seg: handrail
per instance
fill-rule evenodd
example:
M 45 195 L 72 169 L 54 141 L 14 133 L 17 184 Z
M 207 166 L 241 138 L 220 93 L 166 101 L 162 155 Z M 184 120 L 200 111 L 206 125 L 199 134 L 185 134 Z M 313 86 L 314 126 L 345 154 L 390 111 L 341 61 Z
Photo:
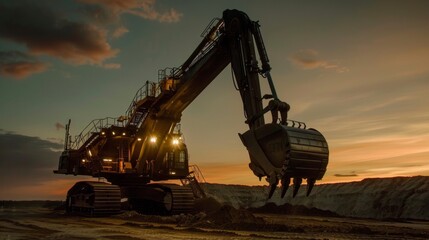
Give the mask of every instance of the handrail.
M 208 52 L 216 45 L 220 38 L 223 34 L 222 30 L 224 26 L 224 24 L 223 20 L 218 18 L 214 18 L 209 24 L 206 28 L 201 35 L 201 37 L 207 37 L 211 32 L 213 36 L 209 36 L 209 40 L 210 39 L 195 57 L 191 62 L 188 67 L 189 68 L 205 56 L 206 53 Z
M 160 91 L 159 84 L 153 83 L 155 82 L 146 81 L 146 83 L 140 88 L 138 90 L 133 98 L 131 103 L 126 111 L 125 115 L 126 117 L 125 125 L 129 125 L 128 124 L 136 110 L 137 106 L 137 103 L 141 100 L 149 96 L 153 97 L 157 97 L 160 93 Z
M 211 30 L 213 26 L 213 25 L 218 25 L 218 22 L 223 21 L 222 19 L 216 17 L 212 19 L 200 35 L 200 37 L 204 38 L 205 37 L 208 35 Z M 216 21 L 216 24 L 215 23 Z
M 107 128 L 113 125 L 118 126 L 123 125 L 123 124 L 119 122 L 117 118 L 107 117 L 106 118 L 93 120 L 83 129 L 79 135 L 75 136 L 75 137 L 74 141 L 69 145 L 71 145 L 71 149 L 77 149 L 90 138 L 91 134 L 95 132 L 100 132 L 102 128 Z
M 149 81 L 146 81 L 146 82 L 142 87 L 138 89 L 132 100 L 132 101 L 128 108 L 126 112 L 126 116 L 131 117 L 132 112 L 133 113 L 136 106 L 136 103 L 144 97 L 145 97 L 148 95 L 148 91 Z
M 159 83 L 167 78 L 172 78 L 174 79 L 181 78 L 183 74 L 182 68 L 180 67 L 174 67 L 172 68 L 168 67 L 164 69 L 159 69 L 158 72 L 158 83 Z M 169 72 L 171 73 L 167 74 L 167 70 L 171 70 Z
M 122 116 L 118 118 L 108 117 L 105 118 L 92 120 L 81 132 L 79 135 L 75 136 L 75 139 L 70 144 L 71 149 L 77 149 L 83 145 L 90 137 L 92 133 L 96 132 L 100 132 L 102 128 L 107 128 L 113 125 L 122 127 L 126 126 L 131 119 L 136 110 L 137 106 L 137 102 L 143 99 L 148 96 L 152 96 L 155 97 L 159 95 L 160 91 L 158 84 L 151 82 L 147 81 L 136 93 L 132 101 L 127 110 L 125 116 L 125 120 Z
M 189 168 L 192 170 L 189 172 L 193 172 L 194 176 L 197 180 L 198 182 L 202 183 L 206 183 L 206 181 L 202 173 L 202 172 L 198 166 L 199 165 L 192 164 L 194 165 L 189 165 Z

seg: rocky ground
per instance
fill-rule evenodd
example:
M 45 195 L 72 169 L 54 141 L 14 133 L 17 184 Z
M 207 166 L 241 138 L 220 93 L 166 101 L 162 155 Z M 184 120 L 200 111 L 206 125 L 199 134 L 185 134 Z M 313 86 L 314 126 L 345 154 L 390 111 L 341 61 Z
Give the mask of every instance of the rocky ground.
M 299 192 L 297 198 L 292 198 L 290 189 L 283 200 L 277 191 L 272 199 L 267 199 L 267 188 L 260 186 L 247 186 L 212 184 L 202 184 L 209 197 L 196 201 L 194 214 L 167 216 L 154 216 L 142 215 L 132 211 L 126 211 L 116 216 L 96 218 L 66 215 L 59 207 L 63 203 L 52 201 L 32 201 L 28 202 L 0 201 L 0 239 L 82 239 L 86 240 L 101 239 L 115 240 L 126 239 L 253 239 L 429 239 L 429 177 L 399 177 L 401 178 L 367 179 L 359 182 L 317 185 L 309 197 L 305 197 L 305 185 Z
M 60 210 L 55 210 L 53 202 L 33 204 L 29 203 L 16 204 L 9 202 L 0 209 L 0 239 L 81 239 L 85 240 L 102 239 L 120 240 L 125 239 L 218 239 L 429 239 L 429 221 L 404 220 L 386 221 L 367 219 L 340 217 L 331 212 L 307 208 L 302 206 L 298 208 L 291 206 L 276 207 L 269 205 L 262 208 L 244 209 L 237 209 L 229 205 L 221 204 L 211 197 L 197 202 L 198 213 L 185 215 L 165 216 L 155 216 L 141 215 L 131 210 L 112 217 L 100 217 L 96 218 L 66 215 Z M 279 208 L 278 212 L 272 211 Z

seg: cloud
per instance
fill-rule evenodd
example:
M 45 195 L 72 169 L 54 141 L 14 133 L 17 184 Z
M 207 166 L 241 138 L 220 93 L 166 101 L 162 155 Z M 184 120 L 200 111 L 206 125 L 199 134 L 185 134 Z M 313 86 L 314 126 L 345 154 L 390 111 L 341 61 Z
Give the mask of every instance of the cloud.
M 41 55 L 60 59 L 67 63 L 78 65 L 88 64 L 97 65 L 109 69 L 119 69 L 121 64 L 103 64 L 106 60 L 115 57 L 120 49 L 114 49 L 109 43 L 108 38 L 118 38 L 130 31 L 121 21 L 121 14 L 130 14 L 138 16 L 144 19 L 164 23 L 179 22 L 183 14 L 172 8 L 159 10 L 155 0 L 78 0 L 75 2 L 80 11 L 67 11 L 58 11 L 58 9 L 67 8 L 64 3 L 45 1 L 25 1 L 0 3 L 0 39 L 8 40 L 25 46 L 27 50 L 24 54 L 28 57 L 21 57 L 21 61 L 2 61 L 0 67 L 0 75 L 21 79 L 36 73 L 47 71 L 49 64 L 37 60 L 33 57 Z M 29 55 L 33 56 L 29 62 Z
M 338 73 L 342 73 L 350 71 L 349 70 L 349 69 L 343 66 L 338 65 L 329 61 L 324 60 L 319 58 L 319 53 L 315 50 L 309 49 L 305 49 L 293 54 L 289 59 L 293 64 L 303 69 L 321 69 L 332 70 Z
M 335 177 L 357 177 L 358 175 L 353 172 L 349 174 L 334 174 Z
M 59 157 L 58 152 L 52 149 L 63 149 L 61 144 L 52 142 L 35 137 L 22 135 L 11 132 L 0 132 L 0 167 L 2 170 L 15 167 L 20 169 L 23 163 L 27 167 L 35 169 L 49 167 L 53 165 L 56 166 L 57 161 L 53 162 L 51 156 Z
M 95 2 L 93 3 L 86 1 L 80 1 L 78 2 L 83 4 L 80 8 L 84 15 L 89 18 L 90 21 L 99 24 L 105 25 L 110 24 L 114 24 L 120 22 L 120 13 L 117 11 L 112 11 L 103 5 L 95 4 Z
M 56 124 L 55 122 L 55 127 L 57 131 L 64 129 L 65 129 L 65 126 L 62 124 L 58 122 Z
M 0 133 L 0 188 L 4 189 L 16 186 L 30 184 L 36 184 L 45 179 L 49 179 L 52 174 L 52 170 L 56 168 L 58 161 L 59 153 L 55 150 L 64 147 L 60 144 L 40 139 L 41 138 L 21 135 L 8 132 L 10 133 Z
M 113 37 L 118 38 L 125 34 L 125 33 L 129 32 L 129 30 L 123 26 L 121 26 L 117 28 L 113 31 L 113 34 L 112 32 Z
M 118 19 L 120 14 L 125 13 L 136 15 L 148 20 L 156 21 L 164 23 L 171 23 L 180 21 L 183 14 L 175 9 L 171 8 L 164 11 L 160 11 L 155 8 L 156 0 L 130 0 L 126 1 L 120 0 L 80 0 L 80 2 L 88 4 L 95 5 L 95 7 L 88 8 L 87 12 L 91 14 L 92 17 L 106 22 L 112 21 L 112 19 Z
M 66 195 L 60 195 L 56 192 L 64 193 L 74 182 L 84 177 L 71 178 L 70 176 L 57 175 L 52 172 L 58 165 L 58 161 L 63 144 L 49 141 L 34 137 L 22 135 L 7 131 L 0 131 L 0 199 L 50 199 L 54 198 L 61 199 Z
M 103 64 L 102 67 L 108 69 L 119 69 L 121 68 L 121 64 L 115 63 L 106 63 L 108 64 Z
M 60 138 L 56 138 L 50 137 L 46 139 L 51 142 L 56 143 L 63 145 L 64 145 L 64 139 Z
M 106 31 L 99 27 L 93 24 L 71 20 L 62 15 L 53 11 L 49 6 L 33 2 L 23 5 L 4 5 L 0 7 L 0 37 L 18 43 L 24 44 L 28 49 L 29 53 L 36 55 L 48 55 L 76 64 L 101 64 L 104 60 L 114 57 L 119 51 L 112 48 L 107 41 L 106 36 Z
M 50 65 L 39 61 L 35 58 L 25 53 L 18 51 L 0 51 L 0 75 L 17 79 L 22 79 L 30 75 L 43 72 L 47 70 Z

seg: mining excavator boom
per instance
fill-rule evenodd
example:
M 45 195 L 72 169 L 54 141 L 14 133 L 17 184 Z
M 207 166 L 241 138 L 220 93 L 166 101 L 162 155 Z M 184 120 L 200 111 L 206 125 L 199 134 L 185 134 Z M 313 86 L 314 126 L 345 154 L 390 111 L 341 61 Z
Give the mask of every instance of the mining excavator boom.
M 158 72 L 158 83 L 148 82 L 138 90 L 125 114 L 118 118 L 109 118 L 94 120 L 78 135 L 73 139 L 69 136 L 70 120 L 66 128 L 65 149 L 60 158 L 58 170 L 53 172 L 60 174 L 87 175 L 106 179 L 108 183 L 80 182 L 70 189 L 67 198 L 67 211 L 94 214 L 110 214 L 119 211 L 120 201 L 125 199 L 128 207 L 144 213 L 168 214 L 192 211 L 193 197 L 191 189 L 182 186 L 152 182 L 174 179 L 185 179 L 189 174 L 187 148 L 180 130 L 180 122 L 182 113 L 213 80 L 230 64 L 234 73 L 234 83 L 242 99 L 246 120 L 249 130 L 239 135 L 250 156 L 250 168 L 258 178 L 266 177 L 270 185 L 269 198 L 280 181 L 282 186 L 281 194 L 283 198 L 292 178 L 294 187 L 292 196 L 295 196 L 303 179 L 307 179 L 307 196 L 316 182 L 322 178 L 326 170 L 329 154 L 327 142 L 321 133 L 314 129 L 308 128 L 305 123 L 288 119 L 289 105 L 279 99 L 270 73 L 271 69 L 258 22 L 253 21 L 243 12 L 236 10 L 224 10 L 222 19 L 214 19 L 202 34 L 203 39 L 187 60 L 180 67 L 163 69 Z M 261 94 L 260 77 L 266 79 L 270 89 L 269 93 Z M 264 116 L 270 112 L 273 120 L 269 123 L 265 123 Z M 269 101 L 265 107 L 263 100 Z M 261 63 L 259 66 L 257 55 Z

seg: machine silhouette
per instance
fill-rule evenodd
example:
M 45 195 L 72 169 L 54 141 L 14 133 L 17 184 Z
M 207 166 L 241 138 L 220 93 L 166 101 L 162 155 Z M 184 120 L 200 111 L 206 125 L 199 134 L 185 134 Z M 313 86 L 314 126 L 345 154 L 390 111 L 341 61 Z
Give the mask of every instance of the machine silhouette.
M 113 214 L 121 210 L 121 200 L 128 200 L 128 207 L 143 213 L 162 214 L 173 214 L 192 211 L 193 207 L 196 180 L 190 174 L 188 163 L 188 152 L 180 130 L 181 114 L 229 63 L 235 75 L 234 83 L 242 99 L 246 120 L 249 130 L 239 136 L 249 152 L 250 160 L 249 167 L 258 178 L 266 177 L 270 185 L 269 198 L 273 195 L 275 189 L 280 180 L 282 187 L 281 194 L 283 198 L 292 178 L 294 187 L 293 196 L 297 193 L 303 179 L 307 180 L 307 194 L 309 194 L 316 181 L 323 177 L 327 167 L 329 154 L 327 142 L 321 133 L 314 129 L 309 128 L 302 122 L 288 120 L 289 105 L 278 98 L 270 73 L 271 68 L 258 23 L 249 19 L 246 14 L 237 10 L 224 10 L 222 19 L 214 19 L 202 34 L 203 40 L 184 63 L 180 67 L 160 70 L 157 83 L 148 82 L 138 90 L 124 116 L 115 119 L 109 118 L 94 120 L 78 135 L 72 140 L 69 134 L 70 120 L 66 128 L 65 149 L 60 158 L 57 174 L 86 175 L 105 178 L 109 183 L 84 181 L 76 183 L 67 193 L 67 211 L 92 215 Z M 171 179 L 188 179 L 189 186 L 181 186 L 172 184 L 150 183 Z M 260 76 L 268 81 L 270 93 L 262 94 L 260 86 Z M 272 116 L 272 123 L 265 123 L 264 115 L 270 112 Z M 269 100 L 265 107 L 262 100 Z M 259 67 L 257 54 L 261 63 Z

